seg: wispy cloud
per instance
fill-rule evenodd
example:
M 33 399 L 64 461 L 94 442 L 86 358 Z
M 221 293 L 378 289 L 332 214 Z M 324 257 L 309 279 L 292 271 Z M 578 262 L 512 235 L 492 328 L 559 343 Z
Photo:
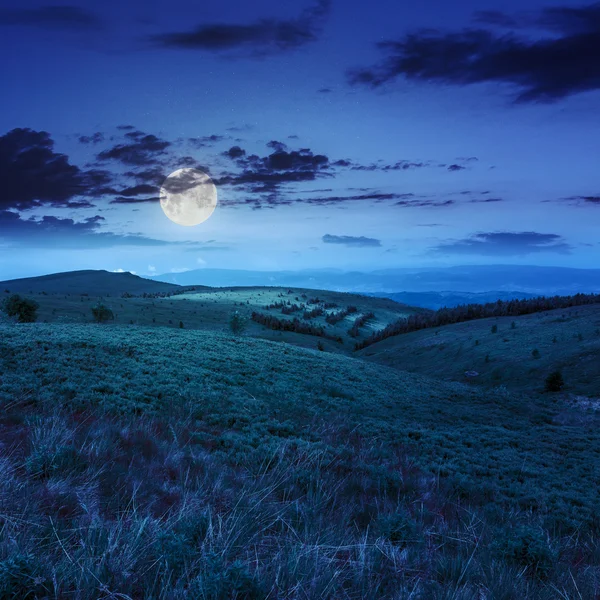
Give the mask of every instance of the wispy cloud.
M 155 35 L 148 38 L 151 43 L 159 47 L 209 52 L 237 51 L 244 50 L 246 54 L 264 55 L 294 49 L 316 40 L 321 27 L 330 7 L 331 0 L 319 0 L 316 4 L 304 10 L 298 18 L 289 20 L 262 19 L 250 24 L 233 24 L 221 23 L 203 24 L 191 30 Z
M 559 234 L 548 234 L 529 231 L 527 232 L 500 232 L 478 233 L 469 238 L 442 243 L 432 248 L 430 253 L 437 254 L 467 254 L 497 256 L 518 256 L 543 252 L 550 252 L 562 254 L 569 254 L 572 248 Z
M 600 89 L 600 2 L 576 8 L 566 7 L 547 8 L 536 13 L 512 17 L 499 11 L 476 12 L 475 18 L 480 23 L 504 28 L 550 30 L 553 35 L 541 38 L 537 36 L 519 37 L 513 33 L 496 33 L 491 29 L 469 28 L 454 32 L 444 32 L 434 29 L 424 29 L 409 33 L 397 40 L 386 41 L 376 44 L 385 55 L 381 63 L 366 69 L 355 69 L 348 72 L 349 82 L 376 88 L 401 77 L 411 80 L 463 85 L 487 82 L 504 82 L 517 88 L 516 102 L 551 102 L 577 93 Z
M 378 239 L 365 237 L 363 236 L 358 237 L 352 236 L 340 236 L 328 234 L 325 234 L 322 238 L 323 243 L 344 245 L 351 247 L 380 247 L 382 242 Z

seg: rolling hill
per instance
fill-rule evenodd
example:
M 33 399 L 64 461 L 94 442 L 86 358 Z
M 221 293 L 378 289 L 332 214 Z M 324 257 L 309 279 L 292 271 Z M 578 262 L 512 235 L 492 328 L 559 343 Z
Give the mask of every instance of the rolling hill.
M 0 281 L 0 291 L 8 290 L 12 293 L 34 293 L 38 294 L 44 292 L 48 294 L 87 294 L 91 296 L 115 296 L 125 293 L 137 294 L 169 292 L 179 289 L 177 285 L 146 279 L 130 273 L 114 273 L 103 270 L 83 270 L 51 274 L 42 276 Z
M 494 386 L 502 384 L 509 389 L 535 393 L 543 390 L 545 377 L 553 370 L 562 369 L 566 384 L 565 391 L 600 398 L 600 305 L 592 304 L 548 311 L 515 317 L 501 317 L 481 319 L 408 333 L 386 339 L 357 352 L 364 359 L 405 371 L 430 375 L 446 380 L 466 382 L 465 371 L 477 371 L 480 375 L 468 379 L 471 385 Z M 540 358 L 535 358 L 532 353 L 537 348 Z M 491 331 L 493 325 L 497 325 L 497 334 Z
M 27 280 L 23 294 L 40 303 L 37 323 L 0 323 L 0 597 L 30 597 L 131 598 L 285 600 L 368 598 L 454 600 L 544 598 L 594 598 L 600 590 L 595 572 L 600 548 L 600 410 L 592 392 L 600 390 L 600 307 L 596 304 L 518 316 L 481 319 L 394 336 L 355 352 L 354 343 L 402 317 L 431 310 L 403 305 L 386 298 L 304 288 L 260 287 L 204 288 L 191 291 L 122 274 L 87 271 Z M 273 324 L 308 323 L 321 333 L 312 335 L 268 327 L 251 320 L 242 336 L 227 330 L 231 312 L 259 315 Z M 545 375 L 559 367 L 567 381 L 563 392 L 541 394 Z M 104 324 L 92 322 L 91 308 L 102 296 L 116 318 Z M 166 297 L 119 297 L 123 294 L 173 293 Z M 372 314 L 358 329 L 350 334 L 354 321 Z M 465 370 L 479 373 L 466 380 Z
M 552 585 L 593 597 L 594 581 L 589 575 L 598 549 L 597 528 L 600 437 L 599 416 L 501 389 L 479 390 L 353 358 L 213 331 L 170 330 L 164 327 L 32 323 L 0 326 L 0 418 L 2 531 L 16 539 L 10 561 L 0 559 L 0 579 L 16 597 L 58 597 L 72 591 L 82 597 L 97 597 L 98 582 L 121 597 L 220 598 L 344 598 L 348 590 L 361 590 L 360 597 L 390 600 L 416 592 L 424 598 L 475 597 L 483 589 L 488 597 L 538 598 Z

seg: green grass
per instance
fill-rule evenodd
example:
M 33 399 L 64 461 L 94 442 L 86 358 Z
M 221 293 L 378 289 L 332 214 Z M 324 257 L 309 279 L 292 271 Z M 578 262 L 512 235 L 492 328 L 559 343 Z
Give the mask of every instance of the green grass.
M 565 419 L 566 408 L 548 395 L 530 396 L 501 388 L 479 389 L 328 352 L 225 333 L 226 321 L 212 320 L 205 330 L 190 328 L 182 310 L 192 300 L 179 297 L 172 327 L 64 323 L 0 325 L 0 473 L 0 598 L 215 598 L 305 599 L 385 598 L 591 598 L 598 593 L 600 442 L 597 413 L 570 409 L 573 419 Z M 516 335 L 534 315 L 517 319 Z M 506 333 L 500 319 L 496 342 Z M 540 364 L 548 351 L 536 340 L 541 352 Z M 438 336 L 451 343 L 442 327 Z M 487 336 L 477 333 L 483 347 Z
M 165 298 L 121 298 L 120 294 L 101 297 L 92 295 L 27 293 L 23 295 L 39 303 L 38 321 L 50 323 L 88 323 L 93 321 L 92 307 L 101 299 L 116 317 L 109 326 L 117 326 L 130 324 L 178 328 L 181 320 L 186 329 L 227 331 L 229 315 L 236 310 L 248 317 L 255 311 L 292 321 L 301 312 L 283 316 L 280 309 L 265 310 L 266 305 L 289 300 L 293 304 L 303 302 L 316 295 L 315 290 L 293 288 L 288 295 L 287 289 L 272 287 L 240 287 L 236 288 L 210 288 Z M 349 293 L 318 291 L 319 299 L 326 303 L 336 303 L 338 307 L 325 310 L 325 315 L 304 321 L 318 327 L 323 326 L 329 336 L 343 338 L 343 345 L 333 341 L 324 341 L 326 351 L 351 355 L 356 341 L 367 337 L 373 332 L 400 318 L 425 309 L 407 307 L 387 299 L 366 297 Z M 302 347 L 317 348 L 318 338 L 297 333 L 274 331 L 249 321 L 247 335 L 264 339 L 287 342 Z M 351 304 L 359 309 L 334 325 L 326 323 L 326 315 L 344 309 Z M 371 319 L 360 328 L 358 337 L 352 337 L 347 333 L 356 319 L 371 312 L 375 312 L 375 318 Z M 0 299 L 8 295 L 0 290 Z M 116 284 L 111 280 L 112 287 L 108 288 L 114 290 Z
M 416 373 L 427 374 L 451 381 L 465 381 L 464 371 L 475 370 L 480 376 L 469 380 L 469 384 L 486 388 L 501 384 L 512 390 L 535 394 L 543 392 L 545 379 L 550 372 L 559 368 L 565 377 L 565 392 L 600 397 L 600 334 L 598 328 L 600 324 L 600 305 L 586 305 L 514 317 L 489 318 L 444 326 L 439 328 L 413 332 L 386 339 L 356 353 L 359 357 L 381 364 Z M 498 333 L 490 333 L 493 324 L 498 326 Z M 533 353 L 536 348 L 541 356 L 537 359 Z M 489 354 L 489 363 L 484 359 Z M 510 327 L 514 320 L 516 327 Z

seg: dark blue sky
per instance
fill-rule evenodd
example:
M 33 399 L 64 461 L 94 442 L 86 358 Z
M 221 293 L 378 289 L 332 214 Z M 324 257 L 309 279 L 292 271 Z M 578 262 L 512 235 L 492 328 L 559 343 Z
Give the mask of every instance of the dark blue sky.
M 30 0 L 15 2 L 0 1 L 0 73 L 3 81 L 0 132 L 0 278 L 7 278 L 86 268 L 133 271 L 142 275 L 199 268 L 286 269 L 325 267 L 371 269 L 388 267 L 502 263 L 597 267 L 600 256 L 600 110 L 600 3 L 516 1 L 400 3 L 396 0 L 295 2 L 225 0 L 201 2 L 186 0 L 75 2 L 65 5 Z M 175 225 L 163 214 L 157 195 L 165 176 L 181 167 L 203 168 L 217 184 L 219 204 L 211 219 L 193 228 Z

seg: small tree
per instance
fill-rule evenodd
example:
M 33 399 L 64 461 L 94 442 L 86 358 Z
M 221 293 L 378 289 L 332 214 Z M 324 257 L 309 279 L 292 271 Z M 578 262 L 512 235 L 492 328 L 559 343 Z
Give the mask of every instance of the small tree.
M 247 325 L 247 318 L 240 314 L 239 311 L 234 311 L 231 315 L 229 321 L 229 326 L 231 330 L 234 335 L 238 335 L 242 333 L 245 329 Z
M 39 304 L 35 301 L 21 296 L 17 294 L 14 294 L 4 299 L 2 303 L 2 310 L 10 317 L 17 317 L 18 323 L 28 323 L 35 322 L 37 318 L 37 309 L 39 308 Z
M 183 329 L 184 327 L 184 325 L 182 321 L 180 321 L 179 324 L 179 328 Z
M 497 333 L 498 329 L 498 328 L 496 324 L 494 324 L 491 329 L 492 334 L 493 333 Z
M 105 305 L 101 300 L 96 305 L 91 308 L 92 312 L 95 322 L 100 323 L 105 322 L 109 320 L 114 320 L 114 315 L 111 309 Z
M 535 359 L 539 359 L 540 357 L 540 352 L 537 348 L 532 350 L 532 357 Z
M 513 322 L 511 322 L 511 329 L 515 329 L 516 328 L 516 324 L 513 320 Z
M 548 375 L 545 381 L 545 391 L 554 392 L 560 391 L 564 385 L 564 382 L 562 374 L 560 370 L 556 370 Z

